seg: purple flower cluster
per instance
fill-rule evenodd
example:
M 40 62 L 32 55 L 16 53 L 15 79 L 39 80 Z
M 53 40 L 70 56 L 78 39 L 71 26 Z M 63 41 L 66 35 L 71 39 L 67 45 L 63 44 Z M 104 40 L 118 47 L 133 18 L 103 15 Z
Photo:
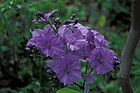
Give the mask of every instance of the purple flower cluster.
M 48 65 L 56 74 L 59 80 L 66 85 L 67 83 L 68 85 L 71 84 L 76 81 L 80 78 L 81 78 L 81 73 L 82 75 L 80 68 L 81 70 L 80 62 L 77 57 L 69 54 L 67 55 L 61 56 L 56 58 L 56 59 L 48 61 Z
M 61 39 L 60 41 L 58 37 L 57 39 L 57 37 L 53 32 L 53 30 L 51 26 L 47 25 L 43 30 L 39 29 L 34 29 L 36 30 L 32 32 L 32 38 L 28 41 L 27 46 L 29 47 L 34 46 L 44 54 L 44 55 L 49 56 L 59 55 L 59 53 L 63 52 L 63 45 Z
M 75 20 L 67 20 L 61 25 L 60 26 L 61 21 L 60 18 L 56 18 L 53 25 L 47 20 L 57 11 L 55 10 L 54 10 L 46 14 L 38 13 L 37 12 L 37 16 L 39 16 L 39 20 L 41 20 L 45 22 L 45 23 L 49 23 L 43 30 L 39 29 L 35 29 L 32 33 L 32 38 L 28 41 L 27 46 L 30 47 L 35 46 L 37 50 L 41 51 L 43 54 L 52 58 L 52 60 L 47 60 L 47 64 L 49 68 L 55 72 L 55 74 L 58 78 L 60 82 L 65 83 L 63 84 L 68 85 L 72 84 L 81 78 L 84 78 L 86 83 L 85 84 L 85 93 L 88 93 L 89 89 L 89 83 L 90 83 L 95 79 L 97 75 L 101 74 L 101 75 L 109 72 L 113 70 L 113 65 L 115 61 L 119 62 L 119 59 L 115 53 L 111 50 L 105 47 L 111 43 L 105 39 L 104 36 L 95 30 L 93 30 L 88 27 L 82 25 Z M 81 71 L 81 62 L 83 62 L 90 65 L 90 67 L 86 69 L 91 69 L 92 73 L 84 72 Z

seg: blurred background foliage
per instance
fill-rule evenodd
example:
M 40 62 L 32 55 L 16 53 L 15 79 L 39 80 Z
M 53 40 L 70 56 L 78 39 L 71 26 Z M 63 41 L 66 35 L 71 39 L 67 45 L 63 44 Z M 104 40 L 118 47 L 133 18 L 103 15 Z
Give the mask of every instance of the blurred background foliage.
M 64 86 L 60 83 L 53 77 L 47 73 L 47 69 L 45 63 L 46 58 L 36 51 L 36 55 L 33 51 L 25 51 L 27 41 L 30 37 L 30 30 L 41 27 L 39 23 L 33 24 L 32 21 L 37 11 L 40 11 L 45 13 L 55 9 L 60 10 L 56 15 L 60 17 L 63 21 L 68 18 L 75 12 L 81 23 L 94 29 L 96 29 L 105 36 L 105 38 L 111 42 L 109 48 L 113 49 L 116 52 L 121 56 L 122 51 L 129 31 L 130 26 L 131 0 L 0 0 L 0 93 L 55 93 L 57 90 L 57 93 L 81 93 L 77 86 L 69 86 L 63 89 Z M 118 72 L 112 73 L 103 76 L 99 76 L 91 86 L 91 93 L 122 93 L 119 85 L 118 76 Z M 132 69 L 131 76 L 132 83 L 135 89 L 135 93 L 139 93 L 140 89 L 140 58 L 140 48 L 138 47 L 134 56 Z M 60 90 L 58 89 L 63 88 Z

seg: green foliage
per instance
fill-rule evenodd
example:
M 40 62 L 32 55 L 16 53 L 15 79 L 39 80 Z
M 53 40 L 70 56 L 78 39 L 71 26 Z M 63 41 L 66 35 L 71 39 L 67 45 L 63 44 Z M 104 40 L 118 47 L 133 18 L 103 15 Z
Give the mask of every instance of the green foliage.
M 97 17 L 93 18 L 94 22 L 96 22 L 95 25 L 97 24 L 98 27 L 98 21 L 100 21 L 102 16 L 104 16 L 106 20 L 107 20 L 105 24 L 109 26 L 118 28 L 118 26 L 120 30 L 124 30 L 125 31 L 129 29 L 130 23 L 131 4 L 131 0 L 107 0 L 101 1 L 103 0 L 97 0 L 97 6 L 98 4 L 97 8 L 94 8 L 94 14 L 92 15 L 97 15 Z M 101 12 L 98 12 L 99 11 Z M 126 24 L 128 25 L 125 25 Z
M 123 52 L 123 47 L 127 38 L 128 34 L 128 32 L 126 32 L 119 34 L 115 32 L 111 31 L 113 32 L 108 32 L 106 33 L 106 37 L 110 42 L 111 43 L 109 47 L 109 48 L 114 49 L 116 50 L 114 51 L 119 53 L 117 54 L 121 54 L 122 50 Z
M 57 91 L 56 93 L 82 93 L 76 90 L 65 87 L 66 88 L 63 88 Z
M 99 19 L 98 23 L 97 24 L 97 25 L 99 28 L 104 27 L 106 23 L 106 19 L 105 16 L 101 16 Z

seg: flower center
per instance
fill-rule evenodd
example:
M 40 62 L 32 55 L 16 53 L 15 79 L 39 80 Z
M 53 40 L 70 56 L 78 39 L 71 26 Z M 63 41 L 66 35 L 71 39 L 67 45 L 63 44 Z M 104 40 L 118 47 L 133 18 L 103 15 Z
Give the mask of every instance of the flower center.
M 70 69 L 68 66 L 66 69 L 67 74 L 68 72 L 69 74 Z
M 85 54 L 83 57 L 84 61 L 85 60 L 88 58 Z
M 99 62 L 102 63 L 103 63 L 103 59 L 100 59 Z
M 47 48 L 50 48 L 50 44 L 48 42 L 46 45 Z
M 69 69 L 67 69 L 66 71 L 68 74 L 69 70 Z

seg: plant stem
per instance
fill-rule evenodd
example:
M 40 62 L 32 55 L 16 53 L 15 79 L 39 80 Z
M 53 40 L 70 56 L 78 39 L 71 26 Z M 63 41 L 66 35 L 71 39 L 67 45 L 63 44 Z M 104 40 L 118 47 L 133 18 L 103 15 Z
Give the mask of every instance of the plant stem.
M 50 25 L 54 31 L 55 32 L 57 33 L 57 31 L 48 20 L 46 23 L 45 21 L 45 23 Z
M 83 86 L 79 85 L 79 84 L 74 82 L 74 84 L 78 86 L 79 88 L 83 90 L 84 89 Z
M 48 22 L 51 27 L 52 27 L 55 32 L 57 32 L 55 28 L 54 28 L 50 22 Z
M 140 0 L 132 0 L 132 19 L 131 28 L 128 36 L 127 41 L 122 54 L 121 61 L 120 79 L 120 83 L 123 91 L 123 93 L 133 93 L 133 89 L 130 81 L 130 74 L 131 70 L 132 60 L 135 50 L 137 44 L 140 38 L 140 13 L 139 11 L 140 7 Z
M 87 74 L 88 64 L 86 61 L 86 65 L 85 74 Z M 85 79 L 83 83 L 83 88 L 84 88 L 86 81 Z

